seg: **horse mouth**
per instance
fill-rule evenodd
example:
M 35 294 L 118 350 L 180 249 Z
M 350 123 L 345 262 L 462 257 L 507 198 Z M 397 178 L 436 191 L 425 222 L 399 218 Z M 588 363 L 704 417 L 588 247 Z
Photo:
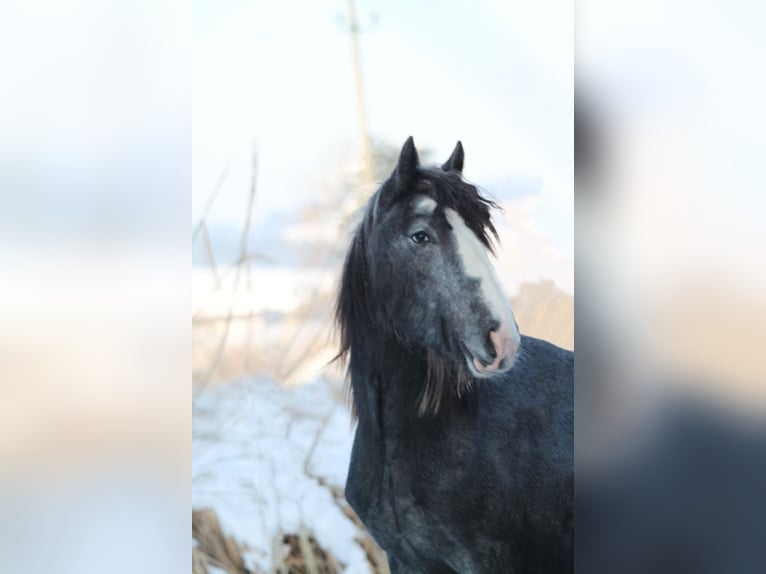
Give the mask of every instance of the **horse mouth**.
M 516 353 L 506 355 L 499 357 L 489 357 L 483 358 L 479 355 L 473 353 L 462 340 L 460 344 L 469 370 L 474 377 L 479 378 L 488 378 L 508 372 L 512 367 L 515 361 Z

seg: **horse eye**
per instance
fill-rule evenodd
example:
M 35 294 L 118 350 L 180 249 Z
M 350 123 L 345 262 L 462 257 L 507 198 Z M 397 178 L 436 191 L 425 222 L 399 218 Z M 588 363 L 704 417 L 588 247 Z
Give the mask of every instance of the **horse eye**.
M 417 244 L 425 243 L 430 241 L 428 234 L 422 231 L 416 233 L 411 236 L 411 239 Z

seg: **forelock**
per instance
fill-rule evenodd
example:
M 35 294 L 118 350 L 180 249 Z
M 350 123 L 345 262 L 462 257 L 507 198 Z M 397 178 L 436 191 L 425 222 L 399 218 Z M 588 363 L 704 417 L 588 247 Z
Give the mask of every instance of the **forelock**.
M 427 170 L 423 170 L 420 192 L 434 199 L 440 209 L 450 208 L 457 212 L 466 224 L 489 250 L 493 251 L 493 239 L 498 242 L 499 238 L 491 219 L 491 209 L 499 207 L 495 202 L 482 196 L 478 189 L 473 185 L 467 182 L 456 172 L 446 172 L 437 168 Z

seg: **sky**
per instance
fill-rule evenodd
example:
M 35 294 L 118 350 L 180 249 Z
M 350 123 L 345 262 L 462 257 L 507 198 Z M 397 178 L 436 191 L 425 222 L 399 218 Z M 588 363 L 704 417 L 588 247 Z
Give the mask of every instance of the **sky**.
M 412 134 L 417 145 L 428 147 L 445 160 L 458 138 L 466 146 L 466 178 L 502 197 L 502 182 L 517 178 L 539 182 L 539 199 L 533 218 L 562 254 L 573 256 L 573 3 L 561 1 L 521 2 L 457 1 L 385 2 L 381 0 L 357 0 L 357 14 L 362 27 L 361 46 L 364 87 L 371 135 L 397 146 Z M 226 180 L 209 220 L 241 225 L 249 181 L 251 153 L 256 149 L 258 192 L 256 208 L 259 217 L 300 208 L 343 161 L 353 160 L 359 149 L 356 105 L 345 1 L 254 2 L 241 0 L 206 2 L 194 1 L 193 78 L 193 219 L 197 218 L 223 171 L 227 170 Z

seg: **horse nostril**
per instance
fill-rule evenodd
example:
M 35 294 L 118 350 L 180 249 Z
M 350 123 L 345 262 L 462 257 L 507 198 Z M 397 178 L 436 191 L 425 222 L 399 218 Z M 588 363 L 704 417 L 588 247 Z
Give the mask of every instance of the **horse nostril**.
M 500 322 L 496 320 L 491 320 L 488 324 L 488 329 L 485 342 L 485 347 L 491 360 L 490 363 L 493 363 L 497 357 L 498 353 L 495 343 L 495 337 L 492 336 L 500 329 Z
M 497 350 L 493 339 L 492 334 L 495 330 L 491 330 L 487 336 L 486 343 L 486 347 L 489 357 L 493 360 L 489 362 L 494 362 L 497 357 Z

